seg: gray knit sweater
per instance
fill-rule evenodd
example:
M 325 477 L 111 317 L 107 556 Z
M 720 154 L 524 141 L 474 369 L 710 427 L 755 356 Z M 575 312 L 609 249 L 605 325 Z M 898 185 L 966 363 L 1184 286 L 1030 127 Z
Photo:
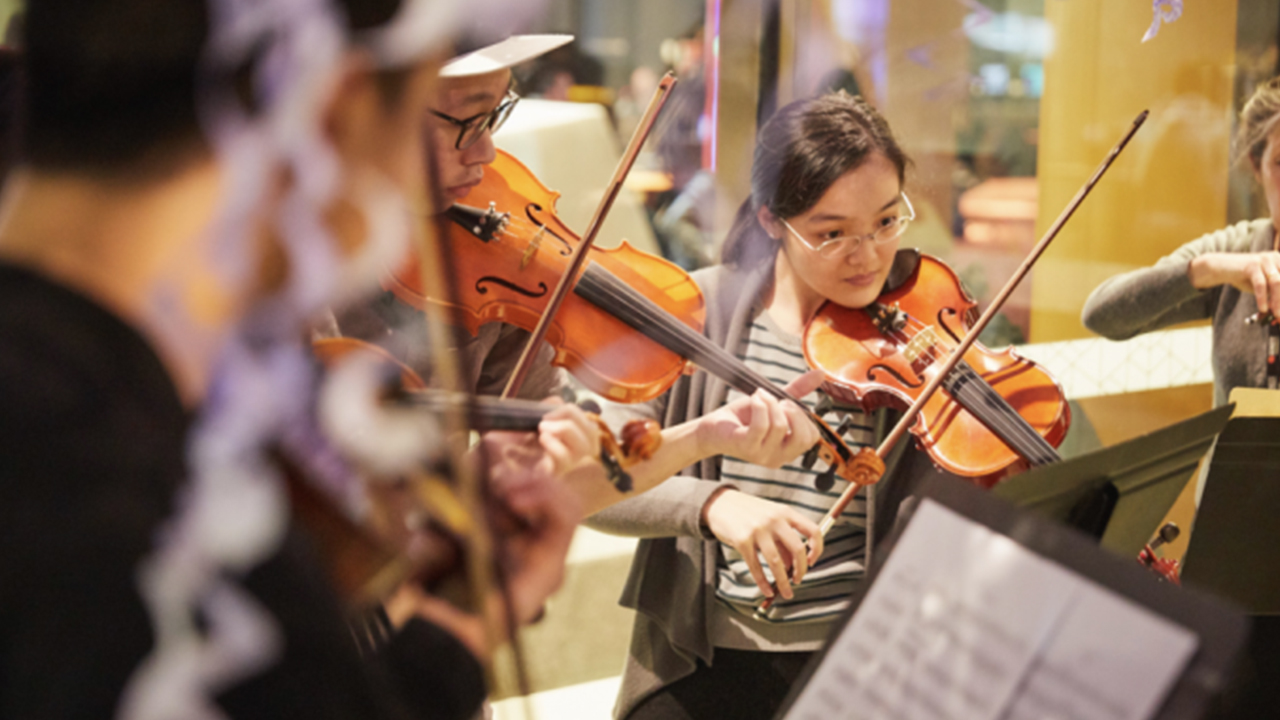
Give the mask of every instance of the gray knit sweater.
M 1200 237 L 1180 247 L 1151 266 L 1112 277 L 1095 289 L 1088 298 L 1082 312 L 1082 323 L 1092 331 L 1113 340 L 1124 340 L 1146 332 L 1193 320 L 1213 319 L 1213 365 L 1215 381 L 1214 406 L 1223 405 L 1233 387 L 1265 387 L 1267 327 L 1260 324 L 1246 324 L 1244 319 L 1257 312 L 1255 296 L 1228 285 L 1202 290 L 1193 287 L 1187 275 L 1189 263 L 1198 256 L 1218 252 L 1258 252 L 1272 249 L 1275 231 L 1269 218 L 1240 223 Z

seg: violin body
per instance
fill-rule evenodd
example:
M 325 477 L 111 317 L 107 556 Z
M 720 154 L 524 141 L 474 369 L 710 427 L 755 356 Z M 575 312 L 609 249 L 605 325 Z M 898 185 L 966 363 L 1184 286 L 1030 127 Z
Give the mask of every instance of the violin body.
M 449 212 L 448 235 L 453 264 L 449 270 L 459 295 L 453 302 L 423 294 L 417 256 L 410 256 L 383 284 L 401 301 L 422 310 L 429 301 L 450 307 L 473 335 L 484 323 L 503 322 L 532 331 L 581 239 L 553 213 L 558 194 L 546 188 L 516 159 L 499 149 L 495 162 L 486 169 L 483 179 L 462 201 L 462 205 L 490 208 L 510 217 L 489 233 L 465 215 Z M 555 350 L 555 364 L 565 367 L 590 389 L 612 400 L 627 403 L 645 401 L 661 395 L 686 369 L 687 360 L 633 329 L 613 315 L 571 291 L 547 331 L 546 340 Z M 588 261 L 604 268 L 688 326 L 700 332 L 706 316 L 701 290 L 685 271 L 666 260 L 634 249 L 624 241 L 619 247 L 607 250 L 591 247 Z
M 976 302 L 965 293 L 952 269 L 936 259 L 922 253 L 914 272 L 902 284 L 879 297 L 877 307 L 897 312 L 896 320 L 877 319 L 876 313 L 826 302 L 806 328 L 803 346 L 809 364 L 827 372 L 826 391 L 837 400 L 856 403 L 869 410 L 888 405 L 902 409 L 908 407 L 942 364 L 950 348 L 960 343 L 975 315 Z M 989 425 L 1016 425 L 999 416 L 979 418 L 943 387 L 926 404 L 910 431 L 939 467 L 988 487 L 1032 463 L 994 434 Z M 999 394 L 1032 430 L 1054 447 L 1060 444 L 1070 424 L 1070 410 L 1060 386 L 1047 372 L 1009 348 L 996 352 L 975 343 L 964 356 L 966 365 Z

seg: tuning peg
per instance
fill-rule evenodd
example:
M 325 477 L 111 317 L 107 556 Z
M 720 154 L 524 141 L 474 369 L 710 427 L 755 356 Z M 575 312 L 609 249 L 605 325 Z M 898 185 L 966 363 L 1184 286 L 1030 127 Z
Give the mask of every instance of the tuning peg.
M 633 480 L 631 476 L 612 455 L 602 449 L 599 457 L 601 464 L 605 470 L 607 479 L 619 493 L 629 493 L 633 488 Z
M 836 430 L 836 434 L 842 438 L 846 435 L 846 433 L 854 426 L 854 419 L 852 415 L 846 415 Z
M 820 448 L 820 444 L 814 444 L 803 456 L 801 463 L 802 467 L 807 470 L 812 469 L 818 459 Z
M 834 400 L 825 392 L 820 389 L 816 391 L 819 397 L 814 409 L 814 413 L 819 417 L 823 417 L 834 408 Z
M 815 478 L 815 488 L 822 492 L 828 492 L 833 488 L 835 480 L 835 466 L 831 466 Z

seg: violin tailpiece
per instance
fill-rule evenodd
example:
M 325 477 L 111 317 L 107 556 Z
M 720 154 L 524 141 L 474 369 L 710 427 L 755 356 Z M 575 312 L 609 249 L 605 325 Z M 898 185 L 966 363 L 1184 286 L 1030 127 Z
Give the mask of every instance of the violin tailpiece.
M 446 217 L 464 227 L 473 235 L 485 242 L 491 242 L 506 229 L 510 221 L 510 213 L 498 212 L 496 208 L 496 203 L 491 202 L 486 210 L 455 203 L 445 213 Z

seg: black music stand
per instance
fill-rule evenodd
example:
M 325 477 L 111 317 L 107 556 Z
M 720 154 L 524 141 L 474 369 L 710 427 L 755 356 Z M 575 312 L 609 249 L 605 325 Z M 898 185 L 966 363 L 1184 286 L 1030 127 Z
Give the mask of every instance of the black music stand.
M 1249 631 L 1249 619 L 1235 607 L 1199 591 L 1168 585 L 1133 560 L 1104 551 L 1087 535 L 1019 508 L 984 491 L 952 479 L 935 477 L 923 481 L 917 494 L 1009 538 L 1031 552 L 1100 585 L 1193 633 L 1199 644 L 1152 717 L 1158 720 L 1193 720 L 1202 718 L 1230 677 Z M 854 593 L 850 610 L 836 623 L 824 649 L 811 660 L 800 680 L 796 683 L 777 718 L 798 720 L 799 713 L 789 713 L 876 582 L 887 566 L 894 562 L 893 550 L 910 524 L 910 516 L 896 526 L 859 590 Z M 850 689 L 837 686 L 829 689 L 837 695 Z M 837 713 L 829 718 L 856 717 Z
M 1276 550 L 1280 545 L 1280 461 L 1280 418 L 1238 417 L 1231 420 L 1221 434 L 1213 454 L 1193 533 L 1185 556 L 1183 575 L 1188 581 L 1237 602 L 1254 614 L 1280 614 L 1280 573 L 1276 559 Z
M 1056 463 L 1032 469 L 998 484 L 990 492 L 1019 506 L 1032 509 L 1098 538 L 1101 546 L 1130 558 L 1134 558 L 1154 534 L 1219 433 L 1227 424 L 1233 406 L 1225 406 L 1129 441 Z
M 1273 716 L 1280 703 L 1280 580 L 1274 553 L 1280 545 L 1280 524 L 1275 517 L 1280 510 L 1280 417 L 1235 417 L 1226 425 L 1214 450 L 1182 574 L 1184 581 L 1241 604 L 1253 617 L 1255 631 L 1249 643 L 1249 660 L 1242 683 L 1236 690 L 1234 708 L 1214 718 L 1256 718 Z

